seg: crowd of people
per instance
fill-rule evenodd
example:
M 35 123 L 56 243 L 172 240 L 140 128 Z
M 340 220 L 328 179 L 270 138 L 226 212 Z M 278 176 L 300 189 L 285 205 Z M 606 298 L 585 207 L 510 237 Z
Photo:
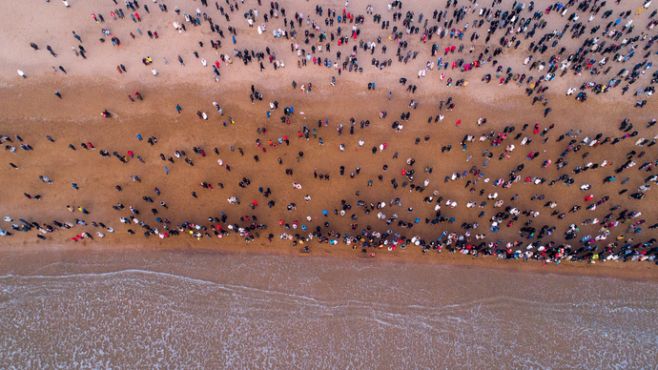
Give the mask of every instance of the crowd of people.
M 225 128 L 257 133 L 252 145 L 211 145 L 212 140 L 169 152 L 159 150 L 163 137 L 136 135 L 138 150 L 97 149 L 93 142 L 68 143 L 69 157 L 90 151 L 100 154 L 98 160 L 156 162 L 164 169 L 160 176 L 169 176 L 180 167 L 219 169 L 220 176 L 196 184 L 183 183 L 188 199 L 169 198 L 159 179 L 134 172 L 129 183 L 148 184 L 148 192 L 137 193 L 117 183 L 107 196 L 122 195 L 110 210 L 88 209 L 85 205 L 65 204 L 57 221 L 6 214 L 0 233 L 4 238 L 23 233 L 45 240 L 59 233 L 72 242 L 96 240 L 122 233 L 160 239 L 185 236 L 200 240 L 236 235 L 247 241 L 285 242 L 309 254 L 315 246 L 348 247 L 374 257 L 379 250 L 393 252 L 413 247 L 428 253 L 447 252 L 559 263 L 563 260 L 595 261 L 618 260 L 656 261 L 658 251 L 653 189 L 658 182 L 655 119 L 639 120 L 633 114 L 651 108 L 658 76 L 655 66 L 658 16 L 648 0 L 628 9 L 619 2 L 589 0 L 545 3 L 494 0 L 489 4 L 458 0 L 420 6 L 397 0 L 382 6 L 346 1 L 342 7 L 315 6 L 307 15 L 295 2 L 227 0 L 194 2 L 195 11 L 167 5 L 168 1 L 114 0 L 114 9 L 91 14 L 102 31 L 99 39 L 72 31 L 81 64 L 91 56 L 86 43 L 110 41 L 117 49 L 132 41 L 109 31 L 109 24 L 130 22 L 137 24 L 150 17 L 160 17 L 178 33 L 194 34 L 199 49 L 176 58 L 183 69 L 191 58 L 210 70 L 210 79 L 219 83 L 234 70 L 234 59 L 254 73 L 272 72 L 285 81 L 279 91 L 251 84 L 244 94 L 259 120 L 244 122 L 216 100 L 187 110 L 183 101 L 174 105 L 177 116 L 196 115 L 195 121 L 219 121 Z M 447 125 L 444 119 L 471 108 L 463 96 L 475 85 L 493 89 L 517 89 L 527 96 L 524 104 L 542 107 L 536 122 L 510 113 L 505 122 L 482 115 L 472 122 L 457 117 Z M 366 117 L 359 112 L 344 112 L 349 118 L 336 121 L 326 112 L 308 111 L 291 97 L 301 93 L 308 99 L 328 99 L 344 81 L 357 81 L 360 92 L 389 101 L 377 116 Z M 627 117 L 621 121 L 577 126 L 554 115 L 557 102 L 572 98 L 581 104 L 589 104 L 612 94 Z M 31 145 L 28 132 L 6 132 L 0 138 L 9 164 L 3 175 L 22 170 L 20 157 L 41 147 Z M 75 181 L 43 173 L 41 193 L 22 192 L 26 203 L 35 209 L 56 182 L 69 182 L 73 196 L 84 189 Z M 176 203 L 212 202 L 222 199 L 205 218 L 183 219 L 168 207 Z M 338 156 L 311 164 L 312 175 L 303 169 L 314 151 L 325 151 L 332 145 Z M 291 80 L 286 69 L 310 69 L 323 81 Z M 127 98 L 135 109 L 158 93 L 132 89 Z M 265 48 L 246 47 L 254 30 L 273 39 Z M 158 77 L 160 57 L 140 56 L 142 64 Z M 431 100 L 430 86 L 450 92 L 448 97 Z M 406 72 L 389 85 L 385 76 L 394 70 Z M 458 164 L 456 169 L 441 173 L 445 159 Z M 313 191 L 346 185 L 350 192 Z M 100 113 L 107 120 L 118 119 L 109 107 Z M 164 32 L 146 30 L 150 39 L 165 38 Z M 25 41 L 38 54 L 43 46 L 32 40 Z M 115 66 L 119 75 L 129 74 L 125 64 Z M 283 195 L 275 183 L 285 183 L 290 192 Z M 399 143 L 406 134 L 414 137 L 411 145 Z M 18 76 L 27 81 L 33 74 L 18 70 Z M 49 135 L 50 151 L 60 140 Z M 57 88 L 55 98 L 65 100 L 67 95 Z M 462 138 L 448 143 L 449 132 Z M 47 51 L 56 59 L 57 53 L 47 44 Z M 405 102 L 401 111 L 394 109 L 399 101 Z M 140 27 L 130 38 L 143 36 Z M 375 132 L 386 131 L 387 140 Z M 258 168 L 257 175 L 244 168 Z M 257 197 L 247 196 L 255 187 Z M 276 158 L 273 167 L 265 159 Z M 66 76 L 65 66 L 56 68 Z M 215 113 L 200 106 L 214 107 Z

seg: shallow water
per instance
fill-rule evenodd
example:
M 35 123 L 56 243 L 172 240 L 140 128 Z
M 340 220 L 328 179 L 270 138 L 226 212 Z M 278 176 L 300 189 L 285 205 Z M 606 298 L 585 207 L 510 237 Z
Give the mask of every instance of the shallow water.
M 67 252 L 6 254 L 0 262 L 0 368 L 86 367 L 103 368 L 187 368 L 206 367 L 257 368 L 473 368 L 528 367 L 543 368 L 656 368 L 658 355 L 658 284 L 602 278 L 566 276 L 441 266 L 303 257 L 225 255 L 205 252 L 114 252 Z

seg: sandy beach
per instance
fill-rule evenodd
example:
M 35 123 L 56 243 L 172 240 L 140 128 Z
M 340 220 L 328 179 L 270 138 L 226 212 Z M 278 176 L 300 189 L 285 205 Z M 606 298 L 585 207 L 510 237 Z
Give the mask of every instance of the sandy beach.
M 491 4 L 451 4 L 441 22 L 432 17 L 433 5 L 405 3 L 401 10 L 363 1 L 283 2 L 287 16 L 272 4 L 253 1 L 203 5 L 200 1 L 170 2 L 138 2 L 133 9 L 111 3 L 30 1 L 0 4 L 2 12 L 13 16 L 1 26 L 0 129 L 4 144 L 0 212 L 5 218 L 0 228 L 12 235 L 0 237 L 3 248 L 120 248 L 124 246 L 206 248 L 241 252 L 354 256 L 382 259 L 453 263 L 608 275 L 655 280 L 656 235 L 655 136 L 656 101 L 651 95 L 655 46 L 646 47 L 656 19 L 643 2 L 605 7 L 586 26 L 604 26 L 625 8 L 633 11 L 617 26 L 629 37 L 638 34 L 636 55 L 596 73 L 557 70 L 554 80 L 546 78 L 550 54 L 530 53 L 527 46 L 549 30 L 579 23 L 558 9 L 536 9 L 547 25 L 533 37 L 524 37 L 520 47 L 503 47 L 495 58 L 489 57 L 502 33 L 485 42 L 486 28 L 475 27 Z M 644 63 L 628 94 L 621 94 L 624 82 L 596 95 L 587 82 L 606 84 L 623 68 L 631 69 L 637 63 Z M 381 28 L 375 16 L 404 18 L 410 10 L 420 33 L 406 31 L 397 18 L 391 24 L 401 27 L 399 37 L 391 28 Z M 558 61 L 580 48 L 584 38 L 563 37 L 559 44 L 565 48 Z M 445 26 L 456 8 L 467 14 L 458 25 Z M 242 51 L 263 53 L 262 68 L 256 58 L 241 60 Z M 357 73 L 337 62 L 351 53 Z M 529 55 L 542 64 L 542 73 L 523 61 Z M 337 36 L 340 27 L 347 43 L 317 39 Z M 378 69 L 370 60 L 392 60 L 391 65 Z M 586 103 L 573 99 L 579 90 L 588 93 Z M 513 4 L 505 0 L 493 9 L 512 10 Z M 517 17 L 530 20 L 526 4 Z M 593 8 L 573 12 L 586 19 Z M 524 80 L 531 75 L 546 89 Z M 641 264 L 613 262 L 621 260 L 645 260 Z M 331 66 L 312 64 L 318 56 Z M 609 7 L 615 13 L 605 20 L 602 15 Z M 211 40 L 221 41 L 221 47 L 211 48 Z M 619 130 L 625 118 L 633 125 Z M 483 39 L 467 41 L 473 32 Z M 373 42 L 373 52 L 360 46 Z M 443 53 L 453 45 L 464 49 Z M 272 34 L 281 28 L 287 37 Z M 501 259 L 531 260 L 507 263 Z M 464 33 L 462 40 L 448 33 Z M 632 18 L 633 29 L 623 27 Z M 437 57 L 447 66 L 439 69 Z M 645 98 L 644 107 L 633 106 Z M 564 95 L 573 86 L 576 94 Z

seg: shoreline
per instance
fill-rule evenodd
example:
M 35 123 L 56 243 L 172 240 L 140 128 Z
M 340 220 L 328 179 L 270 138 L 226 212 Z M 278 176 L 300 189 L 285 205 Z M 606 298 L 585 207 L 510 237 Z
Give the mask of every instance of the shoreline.
M 537 260 L 501 260 L 494 256 L 477 256 L 463 255 L 457 252 L 425 253 L 413 248 L 391 252 L 381 249 L 368 251 L 375 253 L 375 257 L 365 255 L 357 250 L 348 249 L 344 247 L 331 247 L 324 245 L 311 245 L 312 253 L 303 253 L 300 247 L 285 246 L 282 242 L 275 242 L 268 246 L 262 242 L 254 241 L 247 243 L 234 237 L 227 237 L 219 243 L 190 241 L 186 242 L 173 239 L 155 244 L 144 245 L 125 243 L 86 242 L 85 244 L 51 244 L 47 246 L 45 242 L 35 243 L 11 244 L 1 247 L 0 254 L 21 252 L 33 254 L 42 252 L 63 253 L 85 251 L 93 253 L 133 253 L 169 252 L 180 253 L 210 253 L 222 255 L 271 255 L 298 258 L 338 259 L 344 261 L 359 261 L 365 263 L 420 264 L 424 265 L 447 266 L 476 270 L 483 269 L 523 273 L 564 275 L 569 276 L 580 276 L 649 282 L 658 282 L 658 271 L 652 262 L 633 261 L 629 262 L 614 261 L 600 262 L 594 264 L 577 261 L 563 261 L 559 264 L 542 262 Z

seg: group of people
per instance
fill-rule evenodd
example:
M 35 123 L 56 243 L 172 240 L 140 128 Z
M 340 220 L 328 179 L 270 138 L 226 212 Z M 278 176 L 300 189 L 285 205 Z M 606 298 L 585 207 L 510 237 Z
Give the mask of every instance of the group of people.
M 253 148 L 234 145 L 204 149 L 209 142 L 158 154 L 166 177 L 179 166 L 219 166 L 221 176 L 190 186 L 190 200 L 169 199 L 158 180 L 134 174 L 130 181 L 154 185 L 147 194 L 134 194 L 130 204 L 114 203 L 111 212 L 66 205 L 69 220 L 40 221 L 7 215 L 0 236 L 35 232 L 41 240 L 55 232 L 75 229 L 72 241 L 102 238 L 109 233 L 126 233 L 166 239 L 183 234 L 198 239 L 223 238 L 235 233 L 248 242 L 256 239 L 283 240 L 310 253 L 314 245 L 347 246 L 372 256 L 378 250 L 395 251 L 417 246 L 425 253 L 451 252 L 474 256 L 492 255 L 505 259 L 533 259 L 558 263 L 563 260 L 657 260 L 656 223 L 650 203 L 657 198 L 651 192 L 658 182 L 654 118 L 639 123 L 631 113 L 650 104 L 658 74 L 654 69 L 656 12 L 647 0 L 634 9 L 596 0 L 554 2 L 541 8 L 534 1 L 505 4 L 500 0 L 484 5 L 473 1 L 451 0 L 427 14 L 396 0 L 384 7 L 368 5 L 361 8 L 347 2 L 341 10 L 315 5 L 312 13 L 283 7 L 278 1 L 251 3 L 227 0 L 213 3 L 205 1 L 192 13 L 176 7 L 173 16 L 163 1 L 158 2 L 160 12 L 180 33 L 207 26 L 211 33 L 197 32 L 199 50 L 192 54 L 206 68 L 205 45 L 210 44 L 217 61 L 211 64 L 213 79 L 221 82 L 220 71 L 236 57 L 247 68 L 256 63 L 261 74 L 269 63 L 273 72 L 285 76 L 283 54 L 289 49 L 300 70 L 316 67 L 326 83 L 293 81 L 278 95 L 251 83 L 248 98 L 262 121 L 238 123 L 216 100 L 212 102 L 217 114 L 198 108 L 196 115 L 203 121 L 221 120 L 228 129 L 257 132 Z M 424 91 L 430 84 L 451 91 L 467 91 L 475 82 L 483 86 L 494 83 L 524 92 L 528 105 L 542 104 L 542 122 L 509 115 L 504 124 L 483 114 L 473 123 L 455 119 L 453 125 L 442 124 L 446 115 L 468 108 L 468 101 L 458 107 L 453 96 L 437 101 Z M 316 91 L 330 96 L 342 79 L 361 81 L 360 74 L 368 72 L 368 82 L 358 87 L 376 98 L 384 93 L 387 101 L 403 99 L 407 108 L 397 113 L 391 104 L 376 117 L 366 117 L 360 112 L 342 112 L 350 118 L 336 122 L 321 112 L 315 118 L 295 108 L 293 97 L 301 91 L 310 100 Z M 563 96 L 550 88 L 568 84 L 567 95 L 587 105 L 602 93 L 622 96 L 632 89 L 636 102 L 619 106 L 630 113 L 624 121 L 601 123 L 618 128 L 572 127 L 569 122 L 552 121 L 554 101 Z M 182 220 L 168 207 L 177 202 L 202 202 L 203 193 L 223 192 L 224 205 L 204 219 Z M 134 158 L 145 163 L 149 151 L 157 150 L 159 138 L 151 136 L 140 152 L 100 149 L 99 155 L 129 164 Z M 260 37 L 269 28 L 275 41 L 262 50 L 242 46 L 254 25 Z M 127 0 L 123 4 L 135 23 L 157 14 L 139 1 Z M 0 136 L 7 152 L 17 154 L 34 149 L 18 134 Z M 302 169 L 313 151 L 334 151 L 338 158 L 314 163 L 313 177 Z M 313 188 L 348 186 L 350 196 L 335 196 L 331 189 L 313 194 Z M 458 161 L 460 168 L 444 174 L 436 170 L 444 160 Z M 93 20 L 100 24 L 123 21 L 113 9 L 111 22 L 95 12 Z M 388 69 L 410 72 L 386 85 Z M 25 194 L 26 202 L 38 201 L 49 192 L 45 186 L 43 194 Z M 133 102 L 150 100 L 137 90 L 127 96 Z M 440 136 L 457 131 L 462 139 L 450 142 Z M 96 150 L 94 144 L 84 142 L 69 149 Z M 291 193 L 279 194 L 275 182 L 285 182 Z M 382 137 L 373 130 L 390 130 L 390 140 L 369 139 Z M 258 177 L 242 172 L 250 166 L 261 169 Z M 328 199 L 333 207 L 312 206 L 321 198 Z M 149 69 L 158 58 L 147 56 L 141 60 Z M 59 181 L 44 174 L 39 179 L 46 185 Z M 412 144 L 400 143 L 404 135 L 415 135 Z M 246 194 L 256 187 L 258 196 L 244 201 Z M 175 104 L 177 115 L 186 115 L 182 104 Z M 115 118 L 107 108 L 100 115 L 111 120 Z M 403 127 L 414 125 L 414 134 L 403 132 Z M 274 168 L 263 160 L 276 157 Z M 128 72 L 123 64 L 116 68 L 122 75 Z M 73 32 L 75 38 L 83 51 L 81 36 Z M 181 67 L 188 56 L 178 55 Z M 11 170 L 22 169 L 10 160 Z M 109 221 L 117 218 L 124 226 Z M 124 192 L 118 184 L 113 191 Z

